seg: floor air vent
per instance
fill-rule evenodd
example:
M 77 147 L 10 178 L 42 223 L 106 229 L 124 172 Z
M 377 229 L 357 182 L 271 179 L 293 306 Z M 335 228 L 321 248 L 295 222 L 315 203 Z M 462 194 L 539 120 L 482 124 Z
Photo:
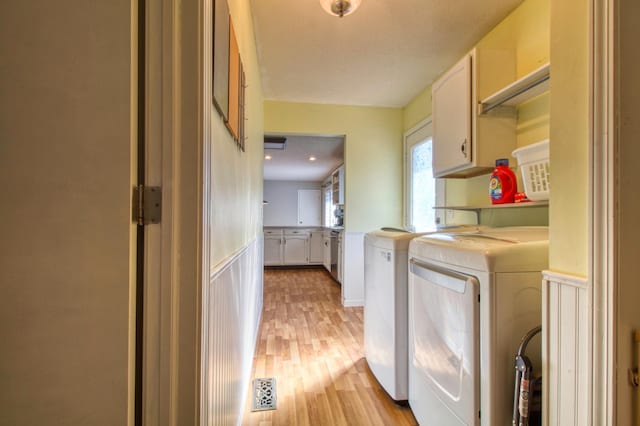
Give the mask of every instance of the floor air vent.
M 277 400 L 276 393 L 276 385 L 275 378 L 257 378 L 253 380 L 253 394 L 252 411 L 259 411 L 276 409 Z

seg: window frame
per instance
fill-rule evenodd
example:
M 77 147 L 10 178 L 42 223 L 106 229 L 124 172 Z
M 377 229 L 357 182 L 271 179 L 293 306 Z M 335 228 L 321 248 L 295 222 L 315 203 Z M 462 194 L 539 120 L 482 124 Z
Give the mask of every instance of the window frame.
M 416 145 L 424 142 L 427 138 L 431 137 L 433 142 L 433 128 L 432 117 L 429 116 L 405 132 L 403 138 L 403 206 L 404 210 L 403 219 L 403 225 L 405 229 L 415 231 L 412 214 L 413 210 L 413 201 L 411 195 L 412 173 L 412 167 L 411 148 Z M 436 179 L 435 190 L 435 206 L 444 206 L 445 183 L 444 179 Z M 445 224 L 445 216 L 443 210 L 437 210 L 435 216 L 435 221 L 433 230 Z M 416 135 L 420 137 L 419 141 L 410 144 L 410 139 Z

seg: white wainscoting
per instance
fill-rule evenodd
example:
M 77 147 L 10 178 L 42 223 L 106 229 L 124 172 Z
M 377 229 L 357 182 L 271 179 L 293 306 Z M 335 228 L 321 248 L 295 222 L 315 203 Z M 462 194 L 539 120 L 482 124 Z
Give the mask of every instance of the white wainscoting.
M 589 312 L 590 297 L 588 281 L 582 277 L 571 276 L 554 272 L 543 271 L 543 337 L 542 341 L 543 363 L 543 412 L 544 424 L 551 426 L 582 426 L 591 424 L 592 410 L 590 405 L 591 397 L 592 348 L 593 344 Z
M 202 390 L 201 425 L 240 425 L 251 377 L 253 358 L 262 310 L 263 294 L 262 238 L 258 238 L 211 271 L 208 287 L 203 292 L 202 321 Z
M 343 235 L 344 243 L 342 293 L 342 302 L 344 307 L 360 306 L 364 306 L 364 239 L 365 233 L 359 232 L 345 232 Z

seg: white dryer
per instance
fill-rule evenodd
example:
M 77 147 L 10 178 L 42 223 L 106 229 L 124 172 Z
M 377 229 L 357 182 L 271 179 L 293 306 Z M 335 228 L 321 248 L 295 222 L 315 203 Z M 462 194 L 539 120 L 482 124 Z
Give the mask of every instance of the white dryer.
M 527 331 L 541 323 L 541 271 L 548 266 L 548 229 L 544 227 L 510 227 L 487 229 L 475 234 L 433 234 L 411 240 L 409 251 L 409 403 L 419 424 L 443 426 L 478 425 L 490 426 L 511 424 L 514 381 L 514 357 L 521 338 Z M 527 352 L 536 368 L 540 369 L 540 345 L 538 339 L 533 341 Z
M 408 373 L 407 369 L 408 351 L 408 313 L 407 309 L 408 297 L 407 290 L 408 256 L 409 243 L 412 239 L 428 233 L 413 233 L 395 229 L 383 228 L 382 230 L 371 232 L 365 235 L 365 265 L 364 344 L 366 360 L 375 377 L 392 399 L 399 402 L 408 400 Z M 474 225 L 449 228 L 446 232 L 478 232 L 482 227 Z

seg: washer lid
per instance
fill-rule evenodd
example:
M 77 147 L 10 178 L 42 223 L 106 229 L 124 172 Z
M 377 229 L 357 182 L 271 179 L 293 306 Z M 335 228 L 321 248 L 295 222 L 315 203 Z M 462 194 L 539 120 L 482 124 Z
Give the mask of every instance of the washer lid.
M 417 233 L 399 230 L 390 230 L 393 228 L 383 228 L 383 229 L 370 232 L 365 235 L 365 245 L 369 245 L 388 250 L 402 250 L 407 251 L 411 240 L 418 237 L 443 231 L 440 230 L 428 232 L 421 232 Z M 462 232 L 477 232 L 481 229 L 486 229 L 486 227 L 475 225 L 461 225 L 445 229 L 447 233 Z
M 548 268 L 548 227 L 506 227 L 485 229 L 472 233 L 442 233 L 427 235 L 414 239 L 411 243 L 409 248 L 410 256 L 420 259 L 440 262 L 453 266 L 460 266 L 480 271 L 509 272 L 539 271 Z
M 398 231 L 392 231 L 378 230 L 365 234 L 365 245 L 369 245 L 388 250 L 402 250 L 407 251 L 410 241 L 418 236 L 425 235 L 425 233 L 417 233 Z

